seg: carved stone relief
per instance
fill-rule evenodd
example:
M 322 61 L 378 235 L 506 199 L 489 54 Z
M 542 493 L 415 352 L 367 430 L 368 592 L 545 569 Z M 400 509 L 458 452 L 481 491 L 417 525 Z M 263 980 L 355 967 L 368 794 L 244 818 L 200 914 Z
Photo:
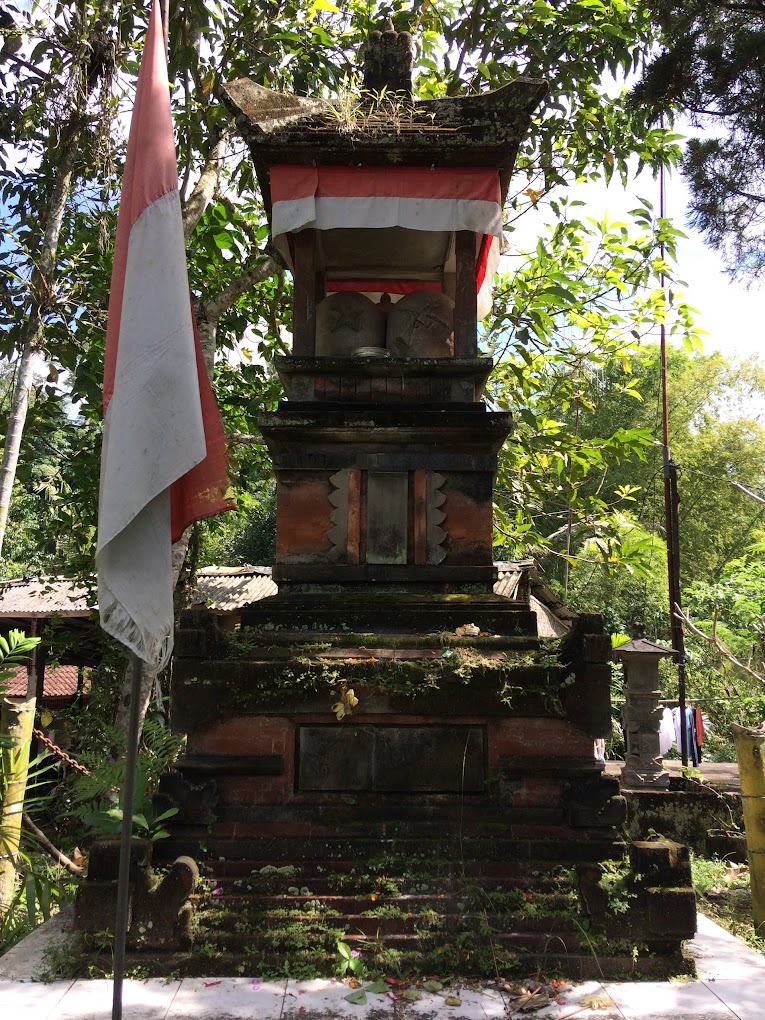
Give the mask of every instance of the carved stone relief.
M 442 488 L 445 482 L 444 476 L 436 472 L 428 472 L 427 479 L 427 500 L 426 504 L 427 526 L 427 564 L 436 565 L 442 562 L 446 555 L 446 550 L 442 547 L 448 533 L 441 526 L 445 518 L 445 513 L 440 509 L 446 498 Z
M 393 358 L 443 358 L 453 356 L 454 302 L 446 295 L 438 291 L 420 290 L 406 295 L 392 307 L 388 319 L 386 345 Z
M 335 357 L 351 357 L 358 348 L 365 347 L 385 348 L 385 317 L 380 308 L 365 295 L 354 292 L 339 292 L 326 297 L 317 305 L 316 336 L 316 356 Z

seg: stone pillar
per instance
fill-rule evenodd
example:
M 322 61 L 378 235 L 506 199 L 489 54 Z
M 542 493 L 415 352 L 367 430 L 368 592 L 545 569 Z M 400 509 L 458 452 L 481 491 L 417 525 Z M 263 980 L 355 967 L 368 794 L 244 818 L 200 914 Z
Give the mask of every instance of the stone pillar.
M 659 734 L 662 712 L 660 700 L 658 665 L 661 658 L 672 656 L 675 652 L 650 641 L 644 637 L 640 637 L 617 647 L 613 653 L 614 658 L 623 662 L 625 674 L 625 703 L 624 715 L 626 735 L 626 758 L 621 777 L 622 785 L 627 788 L 669 788 L 669 774 L 664 768 L 659 746 Z

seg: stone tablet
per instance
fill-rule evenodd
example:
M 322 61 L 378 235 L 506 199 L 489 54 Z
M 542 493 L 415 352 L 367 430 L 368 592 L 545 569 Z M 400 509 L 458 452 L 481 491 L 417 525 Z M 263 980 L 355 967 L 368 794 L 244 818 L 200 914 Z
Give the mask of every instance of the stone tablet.
M 453 356 L 454 302 L 446 295 L 438 291 L 422 290 L 405 295 L 391 310 L 388 319 L 386 346 L 393 358 L 444 358 Z
M 365 295 L 355 292 L 340 292 L 329 295 L 317 305 L 316 340 L 316 355 L 323 357 L 351 357 L 358 348 L 367 347 L 385 348 L 385 317 L 377 305 Z

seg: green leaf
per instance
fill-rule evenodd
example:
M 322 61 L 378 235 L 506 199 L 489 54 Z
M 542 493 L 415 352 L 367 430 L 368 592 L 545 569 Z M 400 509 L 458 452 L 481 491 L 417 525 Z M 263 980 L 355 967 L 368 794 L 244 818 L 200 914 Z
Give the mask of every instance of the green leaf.
M 390 988 L 383 979 L 379 979 L 374 982 L 365 986 L 365 990 L 373 994 L 387 994 Z
M 368 1001 L 366 993 L 363 988 L 359 988 L 344 996 L 345 1000 L 355 1005 L 366 1005 Z
M 422 992 L 415 988 L 407 988 L 402 994 L 402 998 L 410 1002 L 420 1001 L 423 997 Z

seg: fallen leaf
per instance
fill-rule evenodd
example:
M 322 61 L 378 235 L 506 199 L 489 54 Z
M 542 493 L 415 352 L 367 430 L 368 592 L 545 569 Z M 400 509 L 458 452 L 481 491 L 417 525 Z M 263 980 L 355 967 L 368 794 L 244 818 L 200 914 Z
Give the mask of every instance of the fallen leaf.
M 421 992 L 415 988 L 410 988 L 403 991 L 402 997 L 406 1000 L 412 1002 L 420 1001 L 423 997 Z
M 368 1002 L 366 994 L 363 988 L 360 988 L 344 996 L 344 999 L 352 1004 L 364 1005 Z
M 400 996 L 392 991 L 388 991 L 387 993 L 387 997 L 392 1000 L 397 1002 L 400 998 Z
M 403 980 L 396 979 L 398 978 L 388 976 L 383 980 L 389 985 L 396 986 L 400 986 L 404 984 Z
M 511 1012 L 524 1012 L 535 1011 L 551 1004 L 552 1000 L 543 990 L 541 986 L 525 993 L 514 1000 L 510 1005 Z
M 386 994 L 388 990 L 388 987 L 382 979 L 379 979 L 374 982 L 366 986 L 365 991 L 375 994 Z
M 462 1006 L 462 1001 L 459 997 L 449 996 L 445 1000 L 445 1004 L 448 1006 Z
M 349 977 L 347 981 L 348 986 L 352 989 L 356 989 L 360 987 L 360 982 L 353 977 Z
M 217 986 L 221 984 L 222 983 L 219 979 L 214 981 L 204 982 L 204 986 L 205 988 Z
M 588 1008 L 596 1010 L 607 1009 L 614 1005 L 609 996 L 602 994 L 594 994 L 596 995 L 586 996 L 579 1000 L 582 1007 Z
M 423 982 L 423 987 L 426 991 L 431 992 L 437 992 L 443 989 L 443 985 L 440 981 L 434 980 L 427 980 Z

